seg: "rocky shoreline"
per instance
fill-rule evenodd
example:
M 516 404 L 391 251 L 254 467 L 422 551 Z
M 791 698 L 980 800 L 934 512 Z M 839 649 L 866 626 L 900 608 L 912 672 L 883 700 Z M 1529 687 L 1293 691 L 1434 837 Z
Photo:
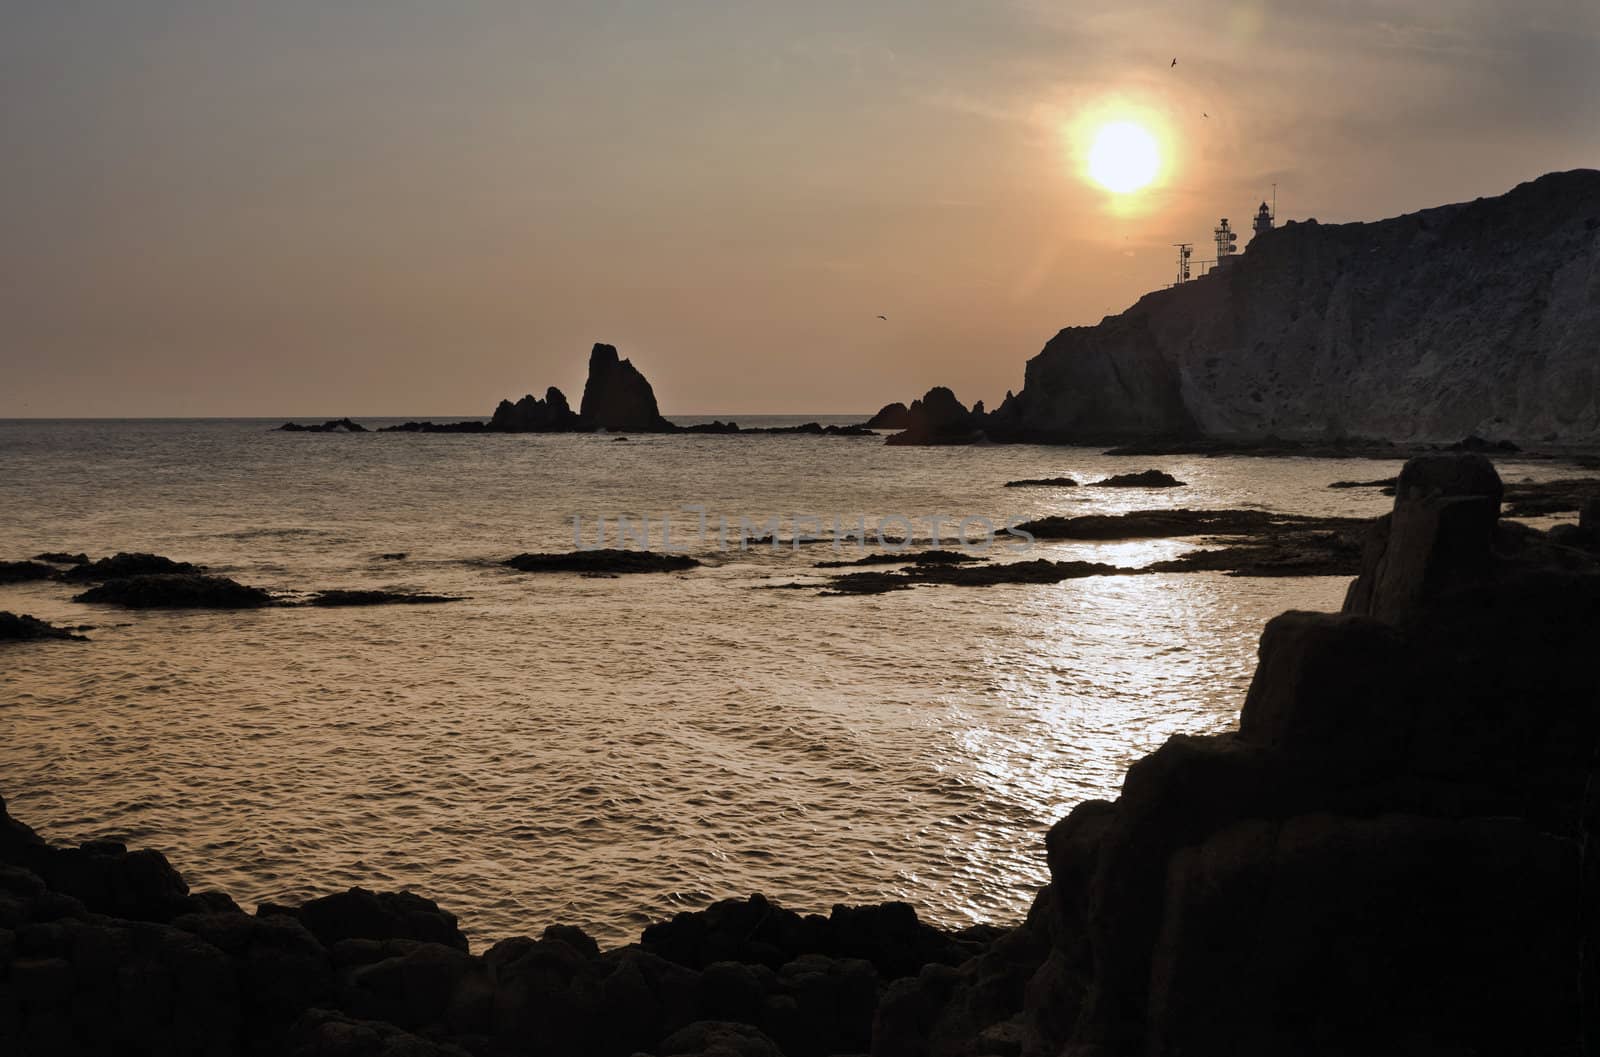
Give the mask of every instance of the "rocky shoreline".
M 1587 909 L 1600 897 L 1600 867 L 1588 851 L 1600 819 L 1600 669 L 1592 655 L 1600 620 L 1600 532 L 1591 517 L 1559 537 L 1499 519 L 1505 489 L 1486 458 L 1460 454 L 1412 460 L 1397 479 L 1394 512 L 1371 526 L 1342 613 L 1286 613 L 1268 623 L 1237 732 L 1173 739 L 1130 769 L 1118 801 L 1085 801 L 1051 829 L 1044 847 L 1051 879 L 1023 923 L 945 931 L 924 924 L 906 904 L 835 908 L 828 916 L 795 914 L 758 897 L 726 901 L 646 928 L 638 943 L 605 952 L 579 928 L 560 923 L 472 954 L 450 913 L 420 895 L 349 890 L 293 907 L 264 905 L 250 915 L 221 893 L 193 893 L 161 854 L 106 841 L 54 848 L 0 808 L 0 1052 L 27 1054 L 534 1055 L 800 1057 L 869 1052 L 880 1057 L 1115 1057 L 1136 1054 L 1577 1054 L 1600 1026 L 1600 925 Z M 925 569 L 966 569 L 971 564 L 929 556 Z

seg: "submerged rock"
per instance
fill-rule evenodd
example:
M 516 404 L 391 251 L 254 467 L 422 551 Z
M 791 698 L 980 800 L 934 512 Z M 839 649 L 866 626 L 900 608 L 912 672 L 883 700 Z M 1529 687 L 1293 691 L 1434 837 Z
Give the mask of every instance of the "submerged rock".
M 65 640 L 88 641 L 84 636 L 74 633 L 74 629 L 59 627 L 26 614 L 15 614 L 8 611 L 0 611 L 0 642 L 52 640 Z
M 279 431 L 300 432 L 368 432 L 367 428 L 348 418 L 344 418 L 336 420 L 328 420 L 321 424 L 305 425 L 292 422 L 288 422 L 278 428 Z
M 701 562 L 687 555 L 603 548 L 562 553 L 524 553 L 505 560 L 503 564 L 523 572 L 542 573 L 575 572 L 589 574 L 626 574 L 680 571 L 700 566 Z
M 75 596 L 72 601 L 87 603 L 105 603 L 134 609 L 169 608 L 245 609 L 276 605 L 277 601 L 271 593 L 256 587 L 244 585 L 226 577 L 188 573 L 140 575 L 109 580 Z
M 84 564 L 80 564 L 62 574 L 64 579 L 77 582 L 89 582 L 143 575 L 166 574 L 191 574 L 204 572 L 204 567 L 185 562 L 178 562 L 160 555 L 136 552 L 120 552 L 113 556 Z
M 413 592 L 370 589 L 333 589 L 316 592 L 305 604 L 312 606 L 325 607 L 366 606 L 399 604 L 403 605 L 432 604 L 461 601 L 460 596 L 447 596 Z
M 1092 483 L 1091 487 L 1118 487 L 1161 488 L 1180 487 L 1186 484 L 1161 470 L 1151 469 L 1142 472 L 1114 475 L 1108 478 Z
M 889 552 L 868 555 L 852 560 L 826 560 L 817 562 L 815 568 L 833 568 L 893 564 L 940 565 L 953 565 L 973 563 L 983 561 L 983 557 L 965 552 L 941 549 L 919 551 Z

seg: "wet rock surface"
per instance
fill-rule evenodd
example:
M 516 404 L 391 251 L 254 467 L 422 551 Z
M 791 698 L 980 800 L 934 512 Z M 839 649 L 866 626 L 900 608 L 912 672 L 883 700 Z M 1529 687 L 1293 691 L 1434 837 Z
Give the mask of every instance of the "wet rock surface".
M 1369 523 L 1368 519 L 1345 517 L 1323 517 L 1254 510 L 1203 510 L 1179 508 L 1170 510 L 1137 511 L 1116 515 L 1053 516 L 1021 523 L 1015 528 L 1043 540 L 1105 540 L 1191 537 L 1195 536 L 1252 537 L 1277 535 L 1289 531 L 1335 531 L 1358 530 Z
M 815 568 L 838 568 L 893 564 L 944 565 L 967 564 L 982 561 L 982 557 L 967 552 L 941 549 L 931 550 L 876 553 L 849 560 L 826 560 L 817 562 Z
M 108 580 L 73 597 L 74 602 L 110 604 L 132 609 L 196 608 L 212 609 L 239 609 L 258 608 L 277 604 L 276 597 L 264 589 L 241 584 L 227 577 L 191 573 L 138 575 Z
M 522 572 L 536 573 L 629 574 L 680 571 L 697 567 L 702 563 L 687 555 L 607 548 L 559 553 L 523 553 L 505 560 L 502 564 Z
M 56 567 L 37 561 L 0 561 L 0 584 L 22 583 L 54 578 L 60 574 Z
M 63 579 L 74 582 L 91 582 L 145 575 L 168 574 L 195 574 L 204 572 L 203 567 L 186 562 L 179 562 L 160 555 L 138 552 L 119 552 L 113 556 L 86 563 L 79 563 L 61 575 Z
M 15 614 L 8 611 L 0 611 L 0 642 L 18 642 L 56 640 L 89 641 L 83 636 L 75 633 L 77 629 L 60 627 L 26 614 Z

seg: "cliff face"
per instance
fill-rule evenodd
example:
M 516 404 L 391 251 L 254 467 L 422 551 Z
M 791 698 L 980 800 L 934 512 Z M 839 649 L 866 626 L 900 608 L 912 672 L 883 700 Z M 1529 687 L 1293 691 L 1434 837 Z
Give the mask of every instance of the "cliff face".
M 1600 171 L 1579 170 L 1548 175 L 1499 196 L 1364 224 L 1293 223 L 1257 237 L 1229 267 L 1182 286 L 1149 293 L 1130 309 L 1095 326 L 1063 329 L 1027 364 L 1024 389 L 990 416 L 990 434 L 1032 439 L 1096 441 L 1168 435 L 1315 438 L 1354 436 L 1428 442 L 1478 435 L 1569 442 L 1600 440 Z

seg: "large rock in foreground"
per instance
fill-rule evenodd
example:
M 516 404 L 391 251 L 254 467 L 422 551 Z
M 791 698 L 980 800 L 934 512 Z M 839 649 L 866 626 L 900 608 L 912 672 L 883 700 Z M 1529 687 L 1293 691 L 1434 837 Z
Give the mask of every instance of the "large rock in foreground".
M 1600 897 L 1600 875 L 1586 855 L 1600 812 L 1593 790 L 1600 730 L 1600 670 L 1592 656 L 1600 625 L 1600 560 L 1524 527 L 1498 521 L 1501 483 L 1482 455 L 1413 459 L 1400 475 L 1394 512 L 1374 528 L 1343 614 L 1287 613 L 1268 623 L 1237 733 L 1175 738 L 1130 768 L 1118 801 L 1083 803 L 1052 829 L 1048 842 L 1051 879 L 1029 924 L 1048 944 L 1012 1003 L 986 1000 L 976 966 L 949 980 L 920 978 L 880 1011 L 879 1054 L 985 1053 L 984 1035 L 1004 1027 L 1025 1055 L 1577 1053 L 1595 1012 L 1597 936 L 1583 909 Z

